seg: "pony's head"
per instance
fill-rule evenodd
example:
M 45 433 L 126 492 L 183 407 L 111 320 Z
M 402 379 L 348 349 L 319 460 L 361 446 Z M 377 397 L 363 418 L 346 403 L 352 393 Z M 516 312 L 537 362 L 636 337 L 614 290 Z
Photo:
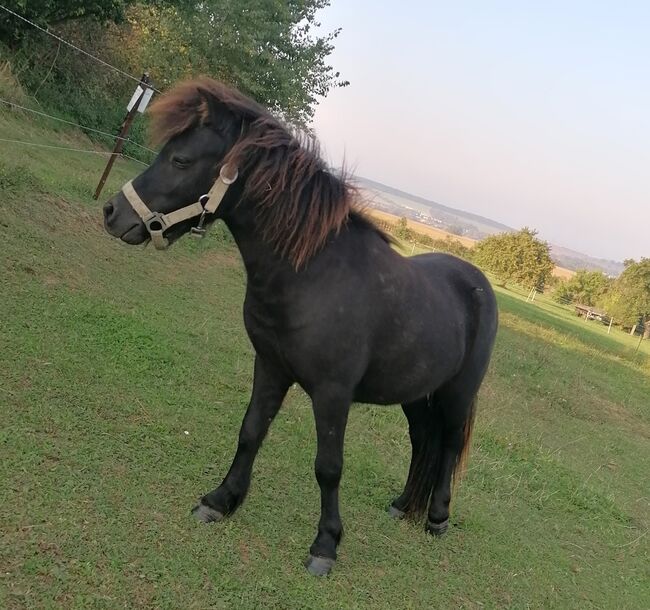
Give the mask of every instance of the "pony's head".
M 104 225 L 110 234 L 130 244 L 140 244 L 151 238 L 156 247 L 162 249 L 185 233 L 201 234 L 209 223 L 218 218 L 235 223 L 247 212 L 254 221 L 256 234 L 297 268 L 310 259 L 351 217 L 362 219 L 354 210 L 355 190 L 341 177 L 330 172 L 321 158 L 315 141 L 292 132 L 260 105 L 234 89 L 210 79 L 200 79 L 181 84 L 157 101 L 151 108 L 153 136 L 163 147 L 151 166 L 129 183 L 104 206 Z M 246 202 L 246 206 L 238 207 L 239 202 Z
M 162 248 L 198 224 L 206 200 L 201 197 L 209 193 L 221 174 L 224 181 L 219 205 L 226 204 L 228 199 L 227 186 L 237 180 L 237 167 L 226 165 L 226 158 L 251 122 L 270 116 L 263 108 L 244 96 L 220 83 L 207 79 L 201 79 L 181 84 L 156 102 L 150 110 L 154 140 L 164 145 L 152 164 L 104 205 L 104 226 L 109 233 L 129 244 L 139 244 L 157 235 L 162 239 L 154 240 L 154 246 Z M 204 214 L 202 225 L 207 225 L 220 215 L 216 207 Z M 187 207 L 187 213 L 177 213 Z

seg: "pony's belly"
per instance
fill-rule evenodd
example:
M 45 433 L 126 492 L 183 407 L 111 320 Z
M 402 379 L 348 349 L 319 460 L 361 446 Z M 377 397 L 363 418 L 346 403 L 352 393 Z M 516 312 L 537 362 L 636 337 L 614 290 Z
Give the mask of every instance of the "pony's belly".
M 398 404 L 412 402 L 431 394 L 454 374 L 446 366 L 442 366 L 432 358 L 412 361 L 403 366 L 399 366 L 395 363 L 386 363 L 370 367 L 355 389 L 354 396 L 355 401 L 376 404 Z

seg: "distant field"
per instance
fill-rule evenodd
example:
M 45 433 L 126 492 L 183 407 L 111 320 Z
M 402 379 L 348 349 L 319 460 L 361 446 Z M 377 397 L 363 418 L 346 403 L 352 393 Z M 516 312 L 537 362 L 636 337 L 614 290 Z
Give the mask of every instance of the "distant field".
M 442 218 L 447 222 L 455 222 L 472 230 L 477 230 L 488 235 L 508 229 L 507 226 L 476 214 L 469 213 L 462 210 L 440 204 L 434 201 L 401 191 L 381 183 L 361 177 L 355 177 L 361 187 L 365 189 L 372 200 L 398 208 L 410 208 L 426 214 Z
M 350 415 L 340 504 L 346 530 L 335 571 L 324 581 L 308 576 L 301 564 L 315 532 L 319 503 L 313 468 L 315 437 L 308 398 L 298 389 L 292 390 L 257 460 L 251 492 L 242 509 L 226 523 L 205 527 L 188 514 L 195 500 L 221 479 L 230 462 L 251 386 L 252 352 L 240 320 L 245 278 L 238 254 L 226 231 L 217 225 L 204 243 L 183 240 L 168 252 L 126 247 L 108 238 L 100 227 L 100 205 L 90 198 L 104 161 L 100 157 L 0 146 L 0 428 L 2 499 L 0 506 L 0 609 L 57 608 L 279 609 L 524 608 L 650 608 L 648 464 L 650 460 L 650 347 L 646 342 L 636 355 L 631 338 L 574 317 L 568 309 L 545 303 L 530 305 L 520 291 L 498 291 L 501 321 L 494 357 L 481 394 L 469 470 L 455 498 L 449 535 L 439 540 L 425 536 L 422 525 L 392 521 L 385 507 L 404 482 L 411 446 L 400 409 L 356 406 Z M 84 139 L 0 112 L 0 131 L 4 136 L 89 146 Z M 140 166 L 119 162 L 106 194 L 137 173 Z
M 466 237 L 462 237 L 434 227 L 409 219 L 407 219 L 407 225 L 413 230 L 430 236 L 435 239 L 442 239 L 451 238 L 457 240 L 465 246 L 471 248 L 476 244 L 476 240 Z M 397 222 L 400 217 L 377 209 L 369 208 L 368 212 L 376 218 L 393 224 Z
M 568 280 L 575 275 L 575 271 L 570 270 L 556 265 L 553 270 L 553 275 L 559 278 Z
M 466 237 L 462 237 L 434 227 L 407 218 L 407 225 L 416 232 L 428 235 L 435 239 L 445 239 L 450 238 L 458 241 L 467 247 L 472 248 L 476 245 L 477 240 Z M 369 213 L 378 219 L 394 224 L 399 220 L 399 216 L 375 209 L 369 208 Z M 574 271 L 557 266 L 554 266 L 553 275 L 562 279 L 569 279 L 575 275 Z

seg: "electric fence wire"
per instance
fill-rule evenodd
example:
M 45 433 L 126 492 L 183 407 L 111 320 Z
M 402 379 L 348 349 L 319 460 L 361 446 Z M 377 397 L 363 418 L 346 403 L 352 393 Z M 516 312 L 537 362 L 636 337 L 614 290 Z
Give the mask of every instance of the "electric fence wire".
M 156 151 L 138 143 L 130 139 L 119 136 L 94 128 L 89 127 L 52 115 L 37 110 L 22 106 L 13 102 L 0 98 L 0 102 L 5 104 L 12 108 L 17 108 L 21 110 L 45 117 L 73 126 L 77 127 L 82 130 L 88 131 L 109 137 L 112 139 L 122 140 L 123 142 L 132 144 L 155 155 Z
M 58 150 L 91 154 L 104 155 L 104 156 L 119 155 L 125 158 L 136 162 L 147 167 L 148 167 L 148 164 L 134 157 L 121 153 L 116 153 L 105 151 L 98 151 L 86 149 L 70 147 L 65 147 L 32 142 L 14 139 L 0 138 L 0 142 L 4 142 L 29 146 Z

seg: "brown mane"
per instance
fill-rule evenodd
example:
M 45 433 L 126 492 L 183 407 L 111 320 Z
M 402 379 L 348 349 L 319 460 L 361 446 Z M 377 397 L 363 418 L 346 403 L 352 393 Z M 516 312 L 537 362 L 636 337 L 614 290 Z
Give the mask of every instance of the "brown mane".
M 301 267 L 322 248 L 330 235 L 338 233 L 345 224 L 352 223 L 376 232 L 388 243 L 392 240 L 371 222 L 360 209 L 357 191 L 343 176 L 339 177 L 330 171 L 320 156 L 318 144 L 315 140 L 293 132 L 261 106 L 239 92 L 212 79 L 204 78 L 180 84 L 155 103 L 151 109 L 153 137 L 158 142 L 164 142 L 184 131 L 207 120 L 209 113 L 205 93 L 243 122 L 242 134 L 224 160 L 239 168 L 240 175 L 246 175 L 243 197 L 258 202 L 258 225 L 264 239 L 274 247 L 276 251 L 290 260 L 296 269 Z

